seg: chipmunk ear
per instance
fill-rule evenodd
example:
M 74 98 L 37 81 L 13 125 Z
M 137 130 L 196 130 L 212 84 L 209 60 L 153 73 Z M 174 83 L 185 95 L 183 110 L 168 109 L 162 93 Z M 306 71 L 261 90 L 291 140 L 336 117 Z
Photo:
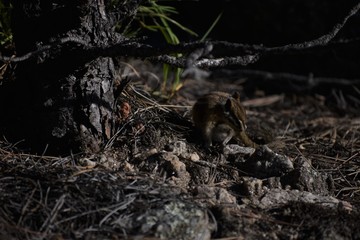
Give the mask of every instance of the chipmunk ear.
M 232 102 L 230 98 L 229 97 L 226 101 L 225 106 L 225 110 L 226 112 L 230 112 L 232 104 Z
M 232 97 L 237 100 L 240 101 L 240 93 L 236 91 L 236 92 L 233 93 Z

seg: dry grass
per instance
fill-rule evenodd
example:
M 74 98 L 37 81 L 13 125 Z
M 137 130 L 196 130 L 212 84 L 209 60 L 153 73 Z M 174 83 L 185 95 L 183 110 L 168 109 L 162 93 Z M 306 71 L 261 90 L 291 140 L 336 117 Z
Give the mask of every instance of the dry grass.
M 169 183 L 160 170 L 156 172 L 137 171 L 136 164 L 143 164 L 146 159 L 139 159 L 138 153 L 154 145 L 158 148 L 163 148 L 167 140 L 160 143 L 161 139 L 182 139 L 191 129 L 180 115 L 182 107 L 176 114 L 171 108 L 164 108 L 160 106 L 150 107 L 151 103 L 147 102 L 140 96 L 135 104 L 137 108 L 129 117 L 130 120 L 107 147 L 107 149 L 118 148 L 118 154 L 115 158 L 122 166 L 136 158 L 133 169 L 111 169 L 100 166 L 83 166 L 80 161 L 88 156 L 79 155 L 66 157 L 40 156 L 23 153 L 7 142 L 0 142 L 0 233 L 0 238 L 15 239 L 32 239 L 107 238 L 118 239 L 139 235 L 146 239 L 151 239 L 155 231 L 154 227 L 145 216 L 152 216 L 153 211 L 158 211 L 165 204 L 176 201 L 186 202 L 195 208 L 199 207 L 189 192 L 185 195 L 183 190 Z M 251 117 L 266 121 L 276 130 L 280 140 L 285 146 L 275 150 L 293 158 L 303 156 L 311 161 L 313 166 L 317 171 L 331 175 L 334 182 L 334 196 L 350 202 L 354 206 L 360 206 L 360 119 L 353 116 L 339 116 L 334 113 L 316 105 L 282 107 L 285 100 L 276 100 L 269 105 L 248 106 Z M 140 119 L 145 129 L 142 133 L 132 131 L 132 124 Z M 212 169 L 211 175 L 217 176 L 211 182 L 226 180 L 219 177 L 217 169 Z M 139 147 L 135 152 L 134 147 Z

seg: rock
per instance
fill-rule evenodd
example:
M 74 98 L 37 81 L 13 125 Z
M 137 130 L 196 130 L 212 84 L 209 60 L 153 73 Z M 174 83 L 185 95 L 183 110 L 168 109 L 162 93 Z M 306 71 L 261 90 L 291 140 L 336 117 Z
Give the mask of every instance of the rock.
M 321 173 L 312 168 L 310 161 L 305 158 L 306 157 L 301 156 L 294 161 L 295 169 L 284 176 L 281 179 L 282 184 L 291 186 L 294 189 L 296 189 L 324 195 L 328 195 L 332 193 L 334 188 L 334 184 L 331 176 L 325 173 Z
M 331 196 L 323 196 L 304 191 L 294 190 L 272 189 L 265 193 L 263 197 L 261 198 L 258 206 L 261 208 L 266 209 L 278 207 L 288 204 L 293 204 L 294 202 L 298 202 L 310 204 L 317 204 L 323 207 L 327 207 L 333 210 L 337 210 L 339 208 L 345 208 L 342 206 L 347 206 L 346 209 L 350 209 L 351 204 L 348 202 L 342 201 Z
M 195 198 L 200 199 L 208 204 L 208 206 L 223 205 L 232 206 L 230 205 L 235 206 L 237 203 L 236 197 L 229 193 L 226 189 L 220 187 L 216 187 L 205 185 L 200 186 L 196 187 L 195 192 Z
M 192 204 L 184 202 L 178 199 L 173 200 L 160 205 L 156 208 L 148 210 L 136 219 L 137 225 L 140 225 L 140 233 L 147 233 L 153 230 L 155 237 L 162 239 L 173 239 L 186 240 L 190 239 L 199 240 L 206 240 L 211 238 L 211 232 L 215 229 L 214 224 L 208 220 L 211 219 L 208 215 L 206 210 Z
M 239 154 L 250 155 L 254 153 L 255 151 L 255 149 L 250 147 L 244 147 L 237 144 L 229 144 L 225 146 L 223 150 L 225 155 L 229 155 L 230 154 L 234 155 Z
M 190 181 L 190 175 L 187 171 L 186 169 L 186 165 L 182 162 L 181 162 L 177 156 L 171 153 L 163 152 L 165 153 L 161 153 L 160 158 L 161 159 L 160 168 L 161 169 L 165 170 L 167 174 L 167 177 L 170 177 L 174 183 L 174 184 L 183 188 L 187 188 L 188 184 Z
M 240 164 L 240 168 L 245 171 L 250 175 L 259 178 L 265 178 L 284 175 L 284 174 L 289 172 L 294 169 L 293 163 L 291 161 L 286 155 L 277 154 L 265 145 L 257 148 L 255 152 L 242 164 Z

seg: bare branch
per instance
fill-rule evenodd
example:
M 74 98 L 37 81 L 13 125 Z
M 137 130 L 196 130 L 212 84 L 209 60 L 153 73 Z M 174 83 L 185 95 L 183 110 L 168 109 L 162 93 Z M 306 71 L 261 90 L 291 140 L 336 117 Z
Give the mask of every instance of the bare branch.
M 220 67 L 224 66 L 237 65 L 245 66 L 251 63 L 252 63 L 256 62 L 259 58 L 259 54 L 255 54 L 253 55 L 249 55 L 234 57 L 230 57 L 213 59 L 203 58 L 199 60 L 193 62 L 193 67 L 203 68 Z M 149 58 L 152 61 L 156 61 L 169 64 L 173 66 L 179 67 L 183 68 L 188 67 L 187 60 L 186 58 L 177 58 L 172 56 L 166 55 L 161 55 L 161 56 Z
M 268 50 L 273 51 L 281 51 L 296 50 L 315 47 L 318 46 L 323 46 L 329 43 L 338 33 L 344 26 L 348 20 L 348 19 L 354 15 L 359 11 L 360 7 L 360 3 L 356 4 L 358 5 L 355 5 L 340 23 L 336 24 L 330 32 L 316 39 L 309 41 L 304 42 L 302 43 L 285 45 L 285 46 L 271 48 Z
M 0 56 L 0 61 L 7 62 L 21 62 L 37 56 L 42 53 L 48 50 L 52 49 L 56 47 L 65 45 L 67 43 L 76 43 L 85 46 L 89 45 L 88 44 L 87 42 L 75 37 L 68 37 L 60 39 L 51 42 L 51 44 L 42 46 L 38 49 L 32 52 L 30 52 L 26 54 L 19 57 L 14 57 Z
M 360 8 L 360 2 L 350 10 L 350 11 L 340 22 L 336 24 L 330 32 L 316 39 L 308 41 L 302 43 L 290 44 L 282 46 L 269 48 L 261 45 L 249 45 L 237 43 L 232 43 L 221 41 L 197 42 L 184 43 L 177 45 L 169 45 L 159 48 L 150 45 L 137 42 L 138 39 L 133 40 L 127 39 L 118 43 L 105 47 L 91 46 L 85 41 L 76 37 L 69 37 L 55 41 L 48 45 L 44 45 L 37 50 L 18 57 L 12 57 L 0 56 L 0 61 L 7 62 L 21 62 L 37 56 L 46 51 L 49 51 L 55 48 L 62 47 L 66 44 L 70 43 L 74 43 L 81 46 L 84 55 L 92 58 L 96 58 L 100 56 L 106 57 L 129 56 L 145 58 L 147 57 L 151 60 L 170 64 L 174 66 L 183 67 L 197 67 L 201 68 L 218 67 L 233 65 L 240 65 L 244 66 L 259 60 L 262 55 L 276 54 L 296 50 L 302 50 L 320 46 L 325 46 L 334 38 L 347 22 L 349 18 L 356 14 Z M 182 57 L 176 58 L 166 54 L 182 53 L 190 55 L 186 59 Z M 207 59 L 201 58 L 212 50 L 212 54 L 217 53 L 215 59 Z M 233 57 L 225 57 L 230 52 L 240 55 Z

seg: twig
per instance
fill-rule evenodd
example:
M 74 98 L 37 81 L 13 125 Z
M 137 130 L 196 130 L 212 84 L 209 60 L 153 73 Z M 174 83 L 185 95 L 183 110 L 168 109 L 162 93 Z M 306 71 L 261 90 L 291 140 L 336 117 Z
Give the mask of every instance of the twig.
M 51 44 L 42 46 L 38 49 L 34 51 L 28 53 L 24 55 L 18 57 L 14 57 L 0 56 L 0 61 L 7 62 L 21 62 L 27 60 L 40 54 L 46 51 L 56 47 L 59 46 L 61 46 L 67 43 L 75 43 L 80 44 L 84 46 L 88 46 L 87 42 L 82 40 L 82 39 L 75 37 L 66 37 L 52 42 Z
M 52 225 L 58 214 L 60 210 L 64 204 L 65 202 L 66 194 L 64 194 L 60 196 L 60 197 L 56 202 L 56 203 L 51 211 L 51 212 L 46 220 L 45 220 L 40 228 L 40 231 L 43 231 L 46 227 L 46 233 L 48 229 L 51 225 Z

